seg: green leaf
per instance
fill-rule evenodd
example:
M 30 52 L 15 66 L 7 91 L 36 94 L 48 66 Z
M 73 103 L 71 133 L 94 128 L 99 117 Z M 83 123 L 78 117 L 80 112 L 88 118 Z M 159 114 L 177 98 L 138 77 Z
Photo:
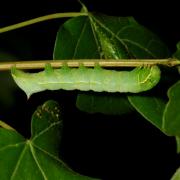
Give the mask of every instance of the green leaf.
M 83 92 L 78 95 L 76 103 L 77 108 L 78 108 L 82 111 L 90 113 L 101 113 L 109 115 L 120 115 L 132 112 L 134 110 L 130 104 L 127 100 L 126 96 L 121 94 L 113 94 L 113 95 L 106 93 L 92 93 L 94 92 L 84 93 Z
M 171 179 L 172 180 L 180 180 L 180 168 L 178 168 L 175 173 Z
M 164 57 L 168 55 L 169 53 L 166 46 L 165 46 L 157 36 L 150 31 L 144 27 L 137 23 L 133 17 L 116 17 L 108 16 L 100 14 L 94 14 L 90 16 L 92 26 L 94 27 L 94 31 L 105 56 L 105 58 L 109 58 L 105 54 L 111 51 L 111 56 L 117 56 L 118 60 L 120 58 L 149 58 Z
M 21 179 L 34 180 L 38 180 L 42 179 L 49 180 L 60 180 L 58 179 L 67 180 L 83 180 L 94 179 L 84 176 L 80 175 L 69 168 L 58 156 L 58 151 L 60 144 L 61 140 L 62 126 L 62 119 L 59 107 L 57 103 L 53 101 L 48 101 L 45 103 L 36 110 L 32 117 L 31 128 L 31 137 L 28 141 L 24 137 L 14 130 L 7 128 L 0 128 L 0 175 L 1 179 L 6 180 L 12 179 L 17 180 Z
M 179 111 L 180 103 L 180 81 L 179 81 L 173 85 L 173 86 L 169 88 L 168 93 L 169 100 L 167 104 L 166 105 L 165 110 L 163 116 L 163 125 L 162 127 L 165 132 L 170 135 L 175 136 L 179 136 L 180 134 L 180 115 Z
M 130 95 L 132 96 L 128 96 L 129 101 L 134 108 L 146 119 L 154 125 L 161 130 L 162 130 L 162 118 L 165 106 L 165 101 L 160 98 L 154 97 L 155 96 L 151 96 L 145 95 L 147 96 L 137 95 Z
M 156 35 L 151 32 L 136 22 L 133 17 L 117 17 L 109 16 L 101 14 L 90 14 L 90 16 L 80 17 L 76 17 L 69 20 L 64 23 L 64 24 L 59 30 L 57 34 L 56 41 L 54 49 L 54 59 L 81 59 L 89 58 L 87 59 L 96 58 L 104 58 L 106 59 L 110 56 L 121 58 L 127 58 L 131 57 L 138 58 L 150 58 L 165 57 L 169 56 L 169 52 L 167 48 Z
M 54 51 L 54 59 L 87 59 L 100 58 L 107 59 L 111 58 L 115 59 L 126 58 L 161 58 L 169 56 L 169 52 L 167 48 L 157 36 L 136 22 L 133 17 L 117 17 L 109 16 L 101 14 L 93 14 L 89 13 L 89 17 L 79 17 L 73 18 L 67 21 L 58 31 Z M 97 96 L 93 96 L 86 93 L 86 96 L 79 93 L 76 104 L 78 108 L 87 112 L 100 112 L 104 113 L 106 110 L 106 114 L 116 114 L 117 110 L 116 108 L 114 112 L 109 108 L 102 109 L 102 103 L 104 107 L 116 107 L 118 98 L 119 104 L 118 108 L 120 113 L 119 114 L 127 112 L 130 110 L 129 106 L 125 106 L 120 102 L 125 102 L 125 104 L 128 104 L 127 100 L 125 100 L 123 95 L 119 95 L 115 98 L 109 95 L 106 98 Z M 96 102 L 100 102 L 96 105 L 97 111 L 96 109 L 92 110 L 91 101 Z

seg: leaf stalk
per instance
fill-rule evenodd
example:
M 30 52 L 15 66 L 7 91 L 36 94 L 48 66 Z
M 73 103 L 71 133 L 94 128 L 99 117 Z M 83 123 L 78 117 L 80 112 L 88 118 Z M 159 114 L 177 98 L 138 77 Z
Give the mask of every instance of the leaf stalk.
M 27 26 L 37 23 L 53 19 L 63 18 L 72 17 L 83 16 L 87 16 L 87 13 L 83 12 L 67 12 L 65 13 L 59 13 L 51 14 L 39 17 L 25 21 L 15 24 L 11 25 L 1 28 L 0 29 L 0 33 L 2 33 L 17 29 Z

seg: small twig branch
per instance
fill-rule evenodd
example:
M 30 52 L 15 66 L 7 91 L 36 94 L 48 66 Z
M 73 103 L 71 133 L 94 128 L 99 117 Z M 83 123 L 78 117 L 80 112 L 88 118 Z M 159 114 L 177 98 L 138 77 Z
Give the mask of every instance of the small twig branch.
M 68 12 L 66 13 L 58 13 L 47 15 L 32 19 L 19 23 L 12 25 L 6 27 L 0 28 L 0 33 L 2 33 L 6 32 L 20 28 L 31 25 L 37 23 L 53 19 L 61 18 L 70 17 L 85 16 L 87 16 L 87 13 L 75 12 Z
M 180 65 L 180 61 L 176 59 L 121 59 L 117 60 L 111 59 L 105 60 L 101 59 L 84 59 L 80 60 L 48 60 L 32 61 L 6 62 L 1 62 L 0 65 L 0 71 L 7 70 L 8 70 L 13 66 L 15 66 L 19 69 L 40 69 L 44 68 L 46 64 L 50 64 L 52 67 L 57 68 L 61 67 L 65 64 L 66 64 L 70 67 L 79 67 L 80 64 L 82 64 L 87 67 L 93 67 L 97 64 L 98 64 L 102 67 L 131 67 L 144 66 L 161 65 L 171 67 Z

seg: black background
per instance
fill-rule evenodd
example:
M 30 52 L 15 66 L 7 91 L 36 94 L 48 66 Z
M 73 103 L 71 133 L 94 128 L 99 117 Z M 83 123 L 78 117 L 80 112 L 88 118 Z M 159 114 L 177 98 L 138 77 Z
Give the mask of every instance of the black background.
M 2 120 L 7 121 L 27 137 L 30 136 L 29 124 L 31 115 L 37 106 L 50 99 L 57 100 L 62 106 L 65 121 L 64 126 L 63 139 L 60 153 L 67 164 L 75 170 L 83 174 L 109 180 L 114 179 L 120 179 L 127 180 L 132 179 L 153 180 L 157 179 L 168 180 L 172 175 L 180 164 L 179 157 L 176 153 L 176 146 L 174 138 L 166 136 L 136 113 L 122 116 L 89 115 L 78 111 L 75 106 L 75 101 L 78 91 L 69 92 L 63 91 L 46 92 L 35 94 L 27 101 L 25 95 L 19 90 L 16 94 L 16 104 L 9 109 L 2 112 L 0 116 Z M 86 0 L 85 3 L 90 11 L 95 11 L 102 12 L 108 15 L 125 16 L 133 16 L 139 22 L 160 36 L 160 37 L 169 47 L 171 52 L 175 52 L 176 44 L 180 39 L 180 31 L 178 9 L 178 4 L 174 2 L 141 1 L 128 1 L 108 0 L 100 1 L 96 0 L 90 1 Z M 32 59 L 36 60 L 41 59 L 52 59 L 53 48 L 57 31 L 59 27 L 66 19 L 59 19 L 45 22 L 0 35 L 0 48 L 15 54 L 21 60 L 25 60 Z M 76 0 L 30 1 L 4 1 L 0 7 L 0 25 L 1 27 L 44 15 L 59 12 L 79 11 L 80 6 Z

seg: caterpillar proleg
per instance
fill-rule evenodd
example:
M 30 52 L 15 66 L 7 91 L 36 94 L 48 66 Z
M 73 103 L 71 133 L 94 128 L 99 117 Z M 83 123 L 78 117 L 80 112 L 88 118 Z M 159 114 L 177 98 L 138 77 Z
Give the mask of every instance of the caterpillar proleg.
M 79 68 L 75 68 L 63 67 L 59 69 L 53 69 L 51 66 L 47 65 L 44 71 L 36 73 L 27 73 L 17 69 L 14 67 L 10 70 L 13 78 L 17 84 L 27 95 L 29 97 L 34 93 L 40 92 L 46 90 L 56 90 L 60 89 L 69 90 L 75 90 L 75 89 L 83 91 L 87 91 L 92 90 L 98 92 L 106 91 L 107 92 L 126 92 L 137 93 L 148 90 L 152 88 L 159 82 L 160 78 L 160 70 L 158 66 L 144 67 L 138 67 L 130 71 L 122 71 L 110 70 L 104 69 L 98 66 L 94 68 L 88 68 L 80 66 Z

